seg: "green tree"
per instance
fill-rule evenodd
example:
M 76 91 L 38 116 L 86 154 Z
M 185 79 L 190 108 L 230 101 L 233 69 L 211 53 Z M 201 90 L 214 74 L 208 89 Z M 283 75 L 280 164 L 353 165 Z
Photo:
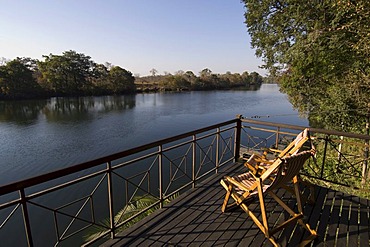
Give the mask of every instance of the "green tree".
M 183 75 L 179 74 L 175 75 L 170 75 L 165 77 L 167 78 L 164 78 L 164 86 L 171 90 L 188 90 L 190 87 L 190 82 L 186 80 L 186 79 Z
M 110 89 L 113 93 L 117 94 L 124 93 L 134 92 L 136 88 L 135 83 L 135 79 L 131 72 L 128 71 L 118 66 L 114 66 L 110 69 L 109 73 L 108 78 Z
M 108 81 L 109 72 L 108 68 L 103 64 L 94 64 L 91 75 L 91 82 L 93 86 L 95 89 L 95 93 L 100 94 L 105 94 L 109 93 L 109 79 Z
M 32 70 L 34 64 L 35 64 L 34 60 L 27 58 L 17 58 L 8 62 L 4 65 L 0 66 L 0 97 L 9 99 L 24 98 L 32 98 L 40 95 L 41 89 L 33 76 L 34 70 Z
M 55 55 L 51 54 L 48 56 L 43 56 L 45 60 L 44 62 L 39 61 L 38 66 L 41 73 L 39 80 L 40 80 L 40 84 L 58 94 L 67 95 L 81 94 L 82 93 L 90 90 L 91 85 L 89 80 L 92 76 L 92 70 L 94 63 L 89 56 L 70 50 L 72 51 L 63 52 L 63 55 Z

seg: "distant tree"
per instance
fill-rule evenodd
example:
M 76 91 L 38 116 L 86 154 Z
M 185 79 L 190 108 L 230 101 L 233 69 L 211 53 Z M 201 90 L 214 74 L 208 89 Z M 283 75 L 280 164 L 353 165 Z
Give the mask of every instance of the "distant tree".
M 63 53 L 63 55 L 55 55 L 51 54 L 48 56 L 43 56 L 45 60 L 44 62 L 38 62 L 38 66 L 41 73 L 41 78 L 40 78 L 42 85 L 45 85 L 53 91 L 58 94 L 71 95 L 76 94 L 80 94 L 85 91 L 90 89 L 90 82 L 88 79 L 92 77 L 92 68 L 94 63 L 89 56 L 70 50 Z
M 212 72 L 210 69 L 207 68 L 203 69 L 203 70 L 199 72 L 199 75 L 201 79 L 206 79 L 206 78 L 211 76 Z
M 179 70 L 175 72 L 175 75 L 179 75 L 182 76 L 185 72 L 183 70 Z
M 159 72 L 157 70 L 153 68 L 153 70 L 152 68 L 149 72 L 153 75 L 151 76 L 157 76 L 155 75 Z
M 135 79 L 132 74 L 132 73 L 118 66 L 115 66 L 110 69 L 109 73 L 108 78 L 110 84 L 110 88 L 113 93 L 118 94 L 123 93 L 134 92 L 136 88 L 135 83 Z
M 32 59 L 26 58 L 17 58 L 8 62 L 4 65 L 0 66 L 0 97 L 9 99 L 22 98 L 31 98 L 37 96 L 41 93 L 41 89 L 33 76 L 33 70 L 31 69 L 31 65 Z
M 251 82 L 250 79 L 249 73 L 246 71 L 244 71 L 241 76 L 243 81 L 243 84 L 247 86 L 249 86 Z
M 109 73 L 108 68 L 103 64 L 94 64 L 92 69 L 91 78 L 91 82 L 93 86 L 95 89 L 94 91 L 98 94 L 105 94 L 109 93 L 109 83 L 108 79 Z
M 181 75 L 168 75 L 164 80 L 165 87 L 172 90 L 182 90 L 186 89 L 186 90 L 190 89 L 190 82 L 185 79 L 186 78 Z
M 256 72 L 252 72 L 249 74 L 250 82 L 251 84 L 255 84 L 258 85 L 262 84 L 263 80 L 263 77 Z

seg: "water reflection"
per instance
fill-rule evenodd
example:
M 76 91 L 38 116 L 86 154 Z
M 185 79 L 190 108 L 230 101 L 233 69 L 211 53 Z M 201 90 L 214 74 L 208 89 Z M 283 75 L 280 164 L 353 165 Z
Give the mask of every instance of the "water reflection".
M 51 122 L 72 122 L 87 121 L 93 119 L 97 113 L 106 113 L 114 111 L 119 112 L 127 109 L 131 109 L 136 106 L 135 95 L 126 95 L 122 96 L 113 96 L 91 97 L 74 97 L 76 98 L 60 97 L 52 98 L 48 100 L 13 101 L 0 101 L 0 122 L 10 122 L 19 125 L 30 125 L 40 117 L 44 117 Z
M 27 125 L 31 124 L 36 121 L 38 117 L 40 112 L 47 104 L 47 100 L 32 100 L 30 101 L 0 101 L 0 122 L 9 122 L 14 123 L 20 125 Z

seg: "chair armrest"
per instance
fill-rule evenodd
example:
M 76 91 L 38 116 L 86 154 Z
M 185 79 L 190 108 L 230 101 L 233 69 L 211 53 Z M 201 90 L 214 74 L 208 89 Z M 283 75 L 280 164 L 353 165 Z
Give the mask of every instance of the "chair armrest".
M 231 184 L 240 188 L 241 189 L 243 189 L 245 191 L 250 191 L 250 188 L 249 188 L 241 183 L 240 183 L 233 178 L 228 176 L 225 176 L 225 180 Z M 255 176 L 252 173 L 253 177 Z

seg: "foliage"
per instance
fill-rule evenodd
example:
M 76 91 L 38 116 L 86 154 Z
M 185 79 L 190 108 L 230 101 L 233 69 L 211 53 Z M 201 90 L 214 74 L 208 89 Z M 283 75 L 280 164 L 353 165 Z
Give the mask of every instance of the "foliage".
M 263 77 L 256 72 L 251 72 L 250 74 L 246 71 L 241 74 L 237 73 L 226 72 L 225 74 L 218 74 L 212 73 L 211 69 L 206 68 L 199 72 L 199 76 L 197 76 L 191 71 L 185 71 L 187 72 L 179 71 L 174 75 L 167 73 L 164 75 L 151 76 L 138 78 L 136 83 L 139 85 L 146 86 L 151 85 L 156 87 L 157 89 L 169 91 L 194 90 L 206 90 L 221 89 L 238 88 L 240 87 L 245 88 L 249 88 L 252 86 L 260 86 L 263 81 Z
M 19 98 L 28 98 L 33 93 L 40 94 L 41 89 L 37 83 L 33 76 L 33 72 L 32 67 L 34 65 L 34 61 L 28 58 L 17 58 L 8 62 L 4 65 L 0 66 L 0 98 L 10 99 Z
M 370 6 L 366 0 L 352 1 L 331 0 L 317 1 L 287 0 L 244 0 L 246 11 L 246 23 L 252 39 L 252 46 L 256 48 L 256 55 L 262 57 L 266 67 L 273 76 L 278 76 L 282 90 L 288 94 L 293 104 L 303 112 L 308 112 L 310 124 L 328 128 L 349 131 L 361 131 L 364 127 L 364 118 L 370 98 L 370 48 L 370 39 L 368 32 L 370 25 Z
M 43 83 L 44 86 L 49 89 L 58 94 L 67 95 L 78 94 L 84 91 L 91 86 L 89 80 L 87 79 L 91 77 L 91 69 L 93 62 L 90 57 L 83 54 L 72 51 L 67 51 L 60 55 L 55 55 L 51 54 L 48 56 L 43 56 L 45 60 L 44 62 L 39 61 L 38 63 L 39 69 L 41 73 L 41 78 L 39 78 Z
M 65 52 L 61 55 L 50 54 L 43 57 L 45 61 L 39 61 L 28 58 L 19 58 L 9 61 L 2 59 L 2 65 L 0 65 L 0 98 L 7 99 L 13 99 L 34 98 L 44 96 L 62 96 L 115 94 L 130 93 L 135 92 L 136 88 L 134 83 L 135 79 L 130 72 L 118 66 L 113 66 L 107 62 L 106 65 L 98 64 L 91 60 L 90 56 L 70 50 Z
M 116 94 L 127 92 L 134 92 L 136 88 L 135 87 L 135 82 L 134 84 L 135 79 L 132 74 L 132 73 L 118 66 L 113 66 L 110 70 L 108 76 L 108 83 L 109 81 L 111 91 Z
M 109 63 L 102 64 L 98 64 L 93 61 L 90 56 L 71 50 L 64 52 L 60 55 L 51 54 L 43 56 L 43 60 L 36 60 L 29 58 L 20 58 L 10 61 L 3 58 L 0 59 L 0 99 L 12 99 L 35 98 L 55 96 L 69 96 L 102 95 L 133 93 L 137 91 L 136 85 L 140 86 L 139 91 L 153 90 L 176 91 L 224 89 L 243 87 L 247 89 L 251 87 L 260 86 L 263 80 L 262 76 L 255 72 L 248 73 L 246 70 L 243 74 L 227 72 L 224 74 L 216 74 L 207 68 L 203 69 L 197 77 L 192 71 L 178 71 L 173 75 L 165 71 L 165 75 L 157 75 L 158 71 L 155 69 L 150 70 L 151 76 L 135 78 L 131 72 Z

